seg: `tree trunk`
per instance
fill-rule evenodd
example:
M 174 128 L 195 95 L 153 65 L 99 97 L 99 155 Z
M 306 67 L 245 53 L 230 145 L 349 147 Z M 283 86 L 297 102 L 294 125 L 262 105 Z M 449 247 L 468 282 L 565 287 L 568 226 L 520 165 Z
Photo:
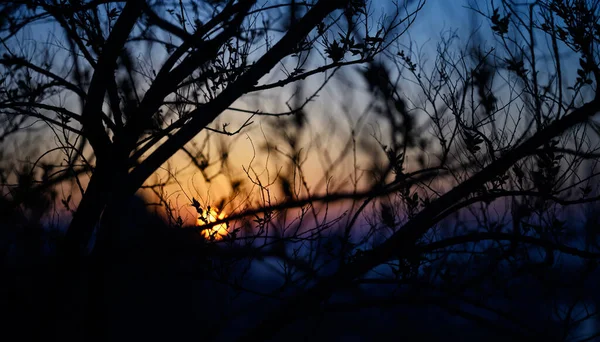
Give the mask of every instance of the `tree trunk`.
M 110 262 L 109 258 L 110 244 L 110 230 L 112 225 L 110 221 L 100 223 L 109 207 L 118 207 L 124 203 L 123 199 L 128 195 L 123 189 L 126 176 L 125 168 L 119 167 L 113 163 L 109 168 L 99 163 L 92 176 L 89 184 L 71 223 L 59 252 L 59 290 L 62 296 L 67 302 L 64 308 L 76 315 L 72 317 L 82 329 L 83 340 L 90 341 L 105 341 L 107 337 L 108 320 L 106 307 L 105 278 Z M 91 241 L 95 229 L 97 237 Z

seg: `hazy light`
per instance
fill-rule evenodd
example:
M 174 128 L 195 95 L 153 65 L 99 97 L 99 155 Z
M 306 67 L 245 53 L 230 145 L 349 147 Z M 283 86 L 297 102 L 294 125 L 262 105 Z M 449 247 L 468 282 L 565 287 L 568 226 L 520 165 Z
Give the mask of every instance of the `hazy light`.
M 197 220 L 197 226 L 203 226 L 224 219 L 226 215 L 223 212 L 219 213 L 215 208 L 210 208 L 203 212 Z M 228 234 L 227 223 L 223 223 L 212 226 L 211 228 L 202 230 L 202 235 L 208 240 L 220 240 Z

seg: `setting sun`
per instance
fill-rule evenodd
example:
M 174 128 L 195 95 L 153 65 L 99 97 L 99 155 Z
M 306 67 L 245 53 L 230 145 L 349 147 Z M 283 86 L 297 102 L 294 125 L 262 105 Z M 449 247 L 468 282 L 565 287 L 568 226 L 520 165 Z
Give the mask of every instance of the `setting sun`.
M 214 239 L 215 240 L 219 240 L 228 235 L 227 223 L 221 223 L 223 224 L 218 224 L 210 228 L 202 230 L 202 235 L 208 240 Z M 212 208 L 202 213 L 202 215 L 198 218 L 197 223 L 198 226 L 203 226 L 224 219 L 226 215 L 223 212 L 219 213 L 216 209 Z

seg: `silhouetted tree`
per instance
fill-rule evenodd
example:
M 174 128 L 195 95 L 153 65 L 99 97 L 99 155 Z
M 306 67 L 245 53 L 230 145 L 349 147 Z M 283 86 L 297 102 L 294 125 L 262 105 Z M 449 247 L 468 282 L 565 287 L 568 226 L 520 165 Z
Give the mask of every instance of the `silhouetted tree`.
M 220 296 L 182 309 L 182 316 L 218 317 L 200 337 L 263 340 L 311 335 L 328 323 L 356 327 L 375 309 L 400 318 L 412 309 L 419 312 L 400 329 L 428 329 L 426 315 L 458 316 L 451 324 L 473 321 L 485 330 L 458 331 L 459 339 L 479 339 L 485 332 L 511 339 L 593 340 L 600 332 L 579 329 L 597 314 L 597 299 L 589 289 L 597 285 L 598 223 L 593 209 L 597 202 L 598 125 L 594 118 L 600 108 L 599 2 L 579 0 L 504 1 L 471 3 L 470 13 L 485 21 L 468 36 L 460 30 L 443 32 L 434 52 L 425 42 L 420 50 L 402 40 L 425 1 L 394 3 L 375 21 L 375 2 L 347 0 L 293 1 L 46 1 L 24 0 L 0 4 L 2 44 L 0 104 L 3 140 L 14 141 L 41 121 L 57 145 L 9 176 L 3 176 L 3 186 L 11 191 L 0 209 L 11 213 L 17 227 L 25 220 L 38 223 L 54 202 L 56 186 L 69 180 L 71 195 L 60 202 L 73 216 L 58 249 L 56 289 L 65 313 L 72 312 L 73 336 L 99 340 L 132 337 L 118 332 L 130 307 L 144 307 L 150 312 L 176 310 L 165 302 L 185 303 L 185 292 L 161 295 L 157 311 L 145 306 L 153 290 L 134 296 L 131 306 L 124 304 L 142 284 L 174 279 L 169 290 L 186 283 Z M 165 189 L 167 184 L 183 178 L 172 168 L 166 181 L 150 178 L 180 150 L 207 182 L 227 171 L 230 150 L 223 141 L 250 131 L 261 117 L 260 134 L 247 137 L 253 157 L 241 176 L 230 177 L 231 195 L 213 201 L 186 194 L 200 226 L 187 228 Z M 313 103 L 336 80 L 341 110 L 331 103 L 322 111 L 339 110 L 333 124 L 317 132 Z M 133 196 L 141 188 L 153 191 L 170 224 L 148 214 Z M 155 328 L 144 337 L 167 337 L 169 328 L 176 326 L 182 340 L 194 331 L 165 318 L 165 329 Z M 218 121 L 227 110 L 246 115 L 234 130 Z M 272 111 L 264 110 L 273 90 L 290 99 Z M 317 157 L 324 171 L 317 176 L 306 160 Z M 42 162 L 61 152 L 62 162 L 44 164 L 42 175 L 37 172 Z M 383 324 L 376 328 L 381 335 L 398 333 Z M 342 68 L 359 72 L 335 73 Z M 263 95 L 251 104 L 254 93 Z M 75 311 L 82 297 L 87 302 Z M 321 74 L 324 81 L 310 83 Z
M 253 0 L 192 2 L 172 1 L 5 1 L 1 6 L 1 107 L 4 120 L 2 139 L 8 139 L 26 131 L 41 121 L 58 147 L 47 150 L 30 168 L 37 169 L 41 159 L 53 153 L 64 153 L 53 174 L 29 193 L 36 194 L 68 178 L 74 179 L 73 188 L 79 190 L 80 197 L 74 209 L 71 195 L 63 199 L 64 208 L 74 214 L 58 250 L 60 272 L 64 287 L 76 282 L 82 268 L 91 270 L 86 335 L 102 340 L 103 318 L 101 313 L 103 284 L 109 261 L 117 246 L 114 237 L 122 235 L 117 217 L 132 196 L 153 173 L 219 116 L 244 95 L 281 87 L 327 71 L 372 60 L 385 48 L 385 44 L 412 22 L 422 3 L 409 6 L 398 5 L 390 20 L 371 23 L 367 3 L 363 1 L 276 1 L 265 4 Z M 291 68 L 278 82 L 265 82 L 264 78 L 280 63 Z M 237 131 L 229 131 L 225 124 L 216 131 L 228 135 L 236 134 L 249 123 L 249 119 Z M 319 61 L 311 56 L 322 52 L 326 57 Z M 91 246 L 93 258 L 84 258 Z M 201 170 L 204 161 L 198 157 L 197 164 Z M 263 114 L 257 109 L 252 115 Z M 88 174 L 89 180 L 79 177 Z
M 274 314 L 257 326 L 248 339 L 259 339 L 275 335 L 278 327 L 293 321 L 289 316 L 300 317 L 335 304 L 334 295 L 369 284 L 389 285 L 391 290 L 381 298 L 364 294 L 356 296 L 356 308 L 414 303 L 433 304 L 514 338 L 597 339 L 598 331 L 580 333 L 581 323 L 596 314 L 583 292 L 578 296 L 575 292 L 598 282 L 593 273 L 598 250 L 582 244 L 578 238 L 597 241 L 594 224 L 588 224 L 585 235 L 570 206 L 597 201 L 597 169 L 598 127 L 593 117 L 600 109 L 598 82 L 600 78 L 598 34 L 600 9 L 596 1 L 536 1 L 529 3 L 502 1 L 488 10 L 482 3 L 474 2 L 472 9 L 489 21 L 466 42 L 455 31 L 443 36 L 433 63 L 430 55 L 399 47 L 388 65 L 395 65 L 399 81 L 395 81 L 385 65 L 372 63 L 363 75 L 377 103 L 374 109 L 387 124 L 389 136 L 378 141 L 388 162 L 376 172 L 374 188 L 361 207 L 372 201 L 377 212 L 367 236 L 352 246 L 350 256 L 343 255 L 338 269 L 322 277 L 301 294 L 288 297 Z M 428 118 L 426 125 L 420 125 L 417 113 L 424 113 Z M 525 290 L 529 285 L 540 290 L 536 296 Z M 347 311 L 353 304 L 341 302 Z M 532 306 L 544 307 L 537 313 Z

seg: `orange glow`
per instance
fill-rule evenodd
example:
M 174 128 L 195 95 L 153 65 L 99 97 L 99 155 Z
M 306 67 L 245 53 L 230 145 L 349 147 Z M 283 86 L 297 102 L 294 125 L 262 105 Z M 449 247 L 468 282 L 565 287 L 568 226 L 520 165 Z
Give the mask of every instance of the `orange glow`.
M 223 224 L 218 224 L 210 228 L 202 230 L 202 235 L 208 240 L 220 240 L 227 236 L 228 232 L 227 227 L 228 227 L 227 223 L 221 223 Z M 216 209 L 211 208 L 211 209 L 206 211 L 202 213 L 201 217 L 197 221 L 197 225 L 201 226 L 216 222 L 225 218 L 225 214 L 223 212 L 219 213 Z

